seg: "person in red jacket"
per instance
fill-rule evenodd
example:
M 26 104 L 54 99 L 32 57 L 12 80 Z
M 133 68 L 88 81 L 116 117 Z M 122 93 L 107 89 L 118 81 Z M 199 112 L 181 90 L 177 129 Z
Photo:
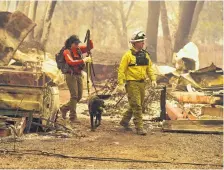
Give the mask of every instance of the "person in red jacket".
M 82 58 L 82 54 L 87 52 L 87 47 L 85 46 L 79 46 L 80 41 L 78 36 L 76 35 L 72 35 L 66 40 L 65 45 L 65 49 L 63 53 L 65 59 L 67 64 L 70 66 L 70 71 L 68 71 L 65 75 L 66 81 L 70 94 L 70 101 L 60 107 L 63 119 L 66 119 L 66 115 L 69 110 L 70 112 L 69 116 L 71 124 L 72 123 L 79 123 L 79 121 L 77 117 L 76 108 L 77 103 L 81 100 L 83 92 L 83 79 L 81 73 L 85 65 L 85 63 L 91 62 L 91 58 L 86 56 L 83 60 Z M 93 44 L 91 40 L 90 41 L 90 46 L 91 50 L 93 48 Z

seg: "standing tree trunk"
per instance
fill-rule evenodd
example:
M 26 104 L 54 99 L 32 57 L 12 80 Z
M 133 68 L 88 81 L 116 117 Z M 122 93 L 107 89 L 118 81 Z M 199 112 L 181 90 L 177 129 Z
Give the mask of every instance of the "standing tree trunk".
M 6 7 L 6 1 L 0 1 L 0 9 L 1 11 L 5 11 Z
M 91 26 L 92 32 L 94 32 L 94 28 L 95 16 L 95 4 L 96 6 L 95 1 L 92 1 L 92 19 Z M 92 37 L 93 37 L 93 36 L 92 35 Z
M 10 1 L 6 0 L 1 0 L 0 3 L 0 9 L 3 11 L 9 11 L 10 3 Z
M 44 22 L 44 26 L 43 33 L 41 39 L 41 44 L 45 47 L 49 36 L 51 24 L 51 21 L 54 11 L 57 1 L 50 1 L 48 5 L 48 6 Z
M 24 13 L 26 2 L 24 1 L 18 1 L 17 7 L 16 11 L 17 10 Z
M 148 15 L 147 30 L 146 34 L 147 38 L 148 52 L 149 50 L 150 56 L 152 61 L 155 62 L 157 61 L 157 42 L 158 28 L 159 22 L 160 6 L 160 2 L 158 1 L 148 1 Z
M 122 1 L 119 1 L 119 11 L 121 18 L 122 32 L 121 40 L 120 44 L 121 42 L 121 47 L 125 49 L 129 48 L 128 47 L 127 38 L 127 29 L 126 22 L 124 14 L 123 3 Z
M 31 1 L 30 4 L 29 11 L 29 15 L 28 15 L 31 20 L 33 20 L 34 23 L 36 19 L 36 14 L 38 3 L 38 1 Z M 34 38 L 34 28 L 29 35 L 29 40 L 33 40 Z
M 175 38 L 176 36 L 174 47 L 174 52 L 178 52 L 183 46 L 189 42 L 188 39 L 189 34 L 191 26 L 193 16 L 196 4 L 196 1 L 183 1 L 182 4 L 183 2 L 182 9 L 183 7 L 181 14 L 177 31 Z
M 6 4 L 8 4 L 8 8 L 7 6 L 9 12 L 15 12 L 17 8 L 18 2 L 19 1 L 10 1 Z
M 41 42 L 41 38 L 43 34 L 43 30 L 44 28 L 43 27 L 44 23 L 44 19 L 45 19 L 48 7 L 48 3 L 47 5 L 45 5 L 43 14 L 42 15 L 39 24 L 38 22 L 36 29 L 35 27 L 36 36 L 35 34 L 35 39 L 40 42 Z
M 119 10 L 121 18 L 122 26 L 122 31 L 121 46 L 122 48 L 127 49 L 128 47 L 127 31 L 127 24 L 128 18 L 130 14 L 130 12 L 134 4 L 134 1 L 132 1 L 130 5 L 127 13 L 125 17 L 124 10 L 124 6 L 122 1 L 119 1 Z
M 17 0 L 16 3 L 16 11 L 17 9 L 19 4 L 19 0 Z
M 29 14 L 30 1 L 25 1 L 24 10 L 23 12 L 27 17 Z
M 170 33 L 168 22 L 167 11 L 165 1 L 160 1 L 161 10 L 160 8 L 161 14 L 161 20 L 163 32 L 163 36 L 165 52 L 165 57 L 166 55 L 165 62 L 168 63 L 172 63 L 172 43 Z
M 9 11 L 10 4 L 11 2 L 10 1 L 6 1 L 6 11 Z
M 192 38 L 195 30 L 197 26 L 199 16 L 204 4 L 204 1 L 197 1 L 197 2 L 194 13 L 192 21 L 189 35 L 188 40 L 189 41 L 191 41 Z
M 180 0 L 179 3 L 179 15 L 178 19 L 179 21 L 182 15 L 183 7 L 184 4 L 183 1 Z

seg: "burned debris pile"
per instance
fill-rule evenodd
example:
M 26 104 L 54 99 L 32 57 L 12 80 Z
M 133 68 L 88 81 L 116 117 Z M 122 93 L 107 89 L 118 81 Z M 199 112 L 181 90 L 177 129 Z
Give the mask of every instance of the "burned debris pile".
M 0 136 L 8 136 L 12 134 L 16 134 L 16 136 L 21 136 L 24 132 L 28 132 L 32 131 L 32 127 L 36 127 L 34 131 L 40 129 L 44 130 L 61 131 L 67 133 L 75 133 L 71 129 L 57 122 L 59 106 L 59 86 L 64 83 L 64 78 L 57 66 L 51 55 L 40 49 L 36 48 L 28 49 L 23 41 L 36 24 L 20 12 L 11 13 L 7 12 L 0 12 L 0 92 Z M 164 65 L 163 66 L 155 65 L 158 87 L 153 89 L 150 84 L 150 80 L 148 80 L 145 98 L 143 105 L 143 120 L 147 122 L 154 121 L 163 121 L 163 131 L 180 131 L 221 133 L 223 121 L 223 70 L 212 64 L 210 66 L 193 71 L 189 71 L 182 73 L 178 72 L 175 68 Z M 94 64 L 96 76 L 92 78 L 96 88 L 96 93 L 100 98 L 104 98 L 106 107 L 103 116 L 118 117 L 128 108 L 128 102 L 126 94 L 116 94 L 118 62 L 113 65 Z M 88 109 L 82 113 L 88 115 Z M 87 99 L 82 101 L 86 104 Z
M 0 30 L 0 89 L 1 92 L 0 97 L 0 132 L 1 136 L 7 136 L 13 133 L 20 137 L 25 132 L 30 132 L 34 124 L 36 125 L 36 129 L 48 129 L 49 127 L 56 119 L 59 106 L 59 93 L 58 86 L 63 80 L 55 62 L 49 57 L 50 53 L 41 52 L 36 49 L 30 49 L 25 53 L 20 50 L 20 47 L 27 35 L 32 31 L 36 24 L 25 15 L 18 11 L 13 13 L 7 12 L 0 12 L 0 19 L 1 23 Z
M 178 73 L 174 68 L 166 69 L 172 72 L 161 74 L 164 68 L 169 66 L 155 66 L 157 71 L 157 81 L 159 85 L 156 89 L 152 89 L 149 82 L 146 87 L 146 94 L 143 106 L 144 120 L 157 120 L 164 121 L 164 130 L 170 130 L 171 125 L 169 123 L 169 128 L 166 127 L 168 123 L 174 120 L 177 122 L 181 120 L 180 124 L 183 125 L 185 120 L 188 125 L 192 129 L 178 129 L 181 131 L 197 131 L 198 126 L 204 126 L 203 123 L 210 124 L 211 119 L 211 126 L 218 126 L 212 130 L 210 126 L 200 130 L 200 132 L 222 133 L 223 99 L 223 70 L 212 64 L 210 66 L 197 70 L 184 73 Z M 117 83 L 117 70 L 115 65 L 113 76 L 110 77 L 104 85 L 99 85 L 101 94 L 108 94 L 112 96 L 106 101 L 107 108 L 103 115 L 109 115 L 112 117 L 120 116 L 128 107 L 128 102 L 126 94 L 118 94 L 114 93 Z M 192 123 L 199 122 L 193 129 L 188 121 Z M 164 88 L 166 88 L 165 100 L 162 96 L 164 92 Z M 166 114 L 163 116 L 163 111 Z

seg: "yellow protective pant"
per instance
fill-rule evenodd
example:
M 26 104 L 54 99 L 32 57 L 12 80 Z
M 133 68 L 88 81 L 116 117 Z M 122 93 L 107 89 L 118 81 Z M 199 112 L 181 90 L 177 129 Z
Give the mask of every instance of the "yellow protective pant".
M 132 117 L 132 116 L 134 117 L 133 121 L 135 125 L 136 129 L 141 129 L 143 128 L 142 111 L 142 107 L 145 95 L 145 82 L 132 81 L 128 81 L 126 84 L 126 89 L 128 96 L 129 108 L 124 114 L 122 120 L 125 124 L 128 124 Z

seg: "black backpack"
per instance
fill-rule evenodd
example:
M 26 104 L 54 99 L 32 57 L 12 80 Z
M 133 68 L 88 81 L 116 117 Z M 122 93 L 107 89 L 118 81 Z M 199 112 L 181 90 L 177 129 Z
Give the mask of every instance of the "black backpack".
M 145 66 L 149 64 L 149 61 L 147 57 L 146 58 L 146 53 L 150 54 L 146 51 L 144 50 L 143 50 L 136 52 L 135 51 L 131 49 L 132 55 L 134 55 L 136 58 L 136 63 L 134 64 L 130 64 L 127 66 Z
M 72 67 L 67 64 L 65 59 L 63 53 L 66 48 L 64 46 L 60 51 L 60 52 L 55 55 L 55 59 L 57 64 L 58 69 L 60 69 L 64 75 L 65 74 L 71 72 L 73 72 L 73 67 Z M 73 54 L 71 51 L 70 49 L 71 54 Z

